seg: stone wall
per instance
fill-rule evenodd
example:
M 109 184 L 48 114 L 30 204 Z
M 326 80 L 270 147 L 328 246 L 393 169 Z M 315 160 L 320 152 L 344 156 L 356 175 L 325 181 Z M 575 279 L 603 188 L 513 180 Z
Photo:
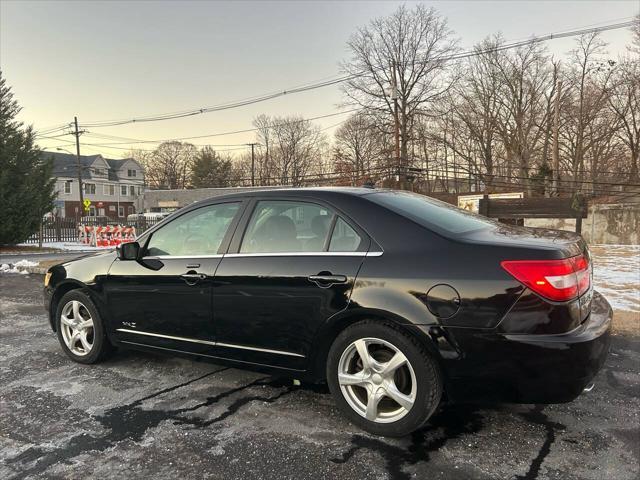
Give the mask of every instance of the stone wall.
M 632 203 L 619 203 L 617 204 L 595 204 L 590 206 L 587 219 L 583 219 L 582 230 L 582 235 L 589 244 L 607 244 L 636 245 L 640 244 L 640 204 Z M 524 221 L 526 226 L 575 231 L 575 219 L 528 219 Z

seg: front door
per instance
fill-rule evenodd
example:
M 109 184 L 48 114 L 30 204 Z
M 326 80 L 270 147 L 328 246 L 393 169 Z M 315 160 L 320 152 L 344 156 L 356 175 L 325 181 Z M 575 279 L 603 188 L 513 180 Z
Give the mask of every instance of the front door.
M 201 353 L 209 350 L 213 344 L 215 335 L 212 314 L 212 287 L 215 274 L 222 257 L 222 253 L 229 241 L 234 220 L 239 214 L 241 202 L 232 202 L 205 206 L 187 212 L 152 233 L 144 243 L 142 257 L 139 261 L 128 261 L 116 260 L 111 267 L 105 285 L 111 330 L 119 341 L 137 344 L 146 344 L 160 347 Z
M 229 253 L 223 258 L 217 270 L 213 297 L 218 355 L 242 361 L 298 369 L 305 369 L 311 342 L 320 326 L 331 316 L 347 308 L 352 288 L 369 245 L 369 239 L 327 206 L 301 201 L 264 200 L 256 202 L 243 235 L 237 234 Z

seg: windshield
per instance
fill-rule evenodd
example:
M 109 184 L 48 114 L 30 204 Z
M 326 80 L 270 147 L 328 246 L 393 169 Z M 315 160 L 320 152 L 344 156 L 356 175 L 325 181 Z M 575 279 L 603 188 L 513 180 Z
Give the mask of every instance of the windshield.
M 406 192 L 385 191 L 367 195 L 368 199 L 401 215 L 406 217 L 423 226 L 443 234 L 462 234 L 470 231 L 496 226 L 492 220 L 458 208 L 454 206 L 435 199 L 414 193 Z

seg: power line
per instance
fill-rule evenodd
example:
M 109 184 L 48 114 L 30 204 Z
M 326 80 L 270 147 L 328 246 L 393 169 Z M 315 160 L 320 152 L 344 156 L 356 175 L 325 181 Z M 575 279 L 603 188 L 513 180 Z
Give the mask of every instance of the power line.
M 101 143 L 93 143 L 87 145 L 101 146 L 105 146 L 140 143 L 162 143 L 170 141 L 175 141 L 192 140 L 213 137 L 223 136 L 254 132 L 260 130 L 260 127 L 255 127 L 253 128 L 223 132 L 214 133 L 195 136 L 183 137 L 178 137 L 165 139 L 130 141 Z M 291 121 L 279 122 L 268 125 L 268 128 L 273 128 L 308 121 L 313 121 L 351 113 L 362 110 L 363 109 L 357 108 L 342 111 L 308 118 L 302 118 Z M 325 129 L 331 128 L 333 127 L 325 127 Z M 137 140 L 135 139 L 126 139 L 129 140 Z
M 409 173 L 425 173 L 425 170 L 428 174 L 435 172 L 449 174 L 453 173 L 457 169 L 462 172 L 473 175 L 477 177 L 491 177 L 491 181 L 493 184 L 493 179 L 498 178 L 534 181 L 537 179 L 530 177 L 526 177 L 515 175 L 510 175 L 490 174 L 476 170 L 470 170 L 460 165 L 455 165 L 457 167 L 445 170 L 441 167 L 437 168 L 424 169 L 423 171 L 410 170 Z M 582 185 L 609 186 L 640 187 L 640 184 L 632 183 L 605 182 L 589 180 L 567 179 L 569 180 L 559 179 L 559 183 L 571 184 L 567 187 L 578 184 Z M 454 177 L 459 179 L 461 177 Z
M 83 123 L 81 127 L 102 127 L 115 126 L 134 123 L 142 123 L 169 120 L 237 108 L 262 102 L 288 95 L 304 92 L 337 84 L 367 75 L 366 71 L 356 72 L 356 73 L 288 89 L 245 99 L 234 102 L 228 102 L 209 107 L 126 119 L 89 122 Z M 467 58 L 484 54 L 496 52 L 551 40 L 630 27 L 634 25 L 634 21 L 627 21 L 589 28 L 585 28 L 561 32 L 535 37 L 521 41 L 488 48 L 483 50 L 476 49 L 415 63 L 420 64 L 435 62 L 443 62 Z
M 122 144 L 152 143 L 147 141 L 133 141 L 131 142 L 126 142 L 104 143 L 89 143 L 85 145 L 102 146 L 108 146 Z M 236 144 L 208 144 L 205 146 L 216 147 L 236 147 L 245 145 L 245 143 L 238 143 Z M 152 142 L 155 143 L 163 143 L 169 141 L 175 141 L 175 139 L 162 140 L 164 141 Z M 93 138 L 97 135 L 92 133 L 87 133 L 87 136 Z
M 337 171 L 335 170 L 330 172 L 305 174 L 296 176 L 296 180 L 308 183 L 319 182 L 324 182 L 332 180 L 346 180 L 350 176 L 357 172 L 353 170 L 349 171 Z M 361 173 L 365 175 L 375 174 L 375 172 L 392 174 L 398 170 L 397 165 L 380 165 L 370 167 Z M 510 183 L 505 180 L 492 180 L 491 186 L 502 188 L 525 188 L 526 185 Z M 599 188 L 591 192 L 583 192 L 583 194 L 588 194 L 592 193 L 602 195 L 613 195 L 610 189 L 605 190 Z M 458 177 L 448 177 L 444 176 L 436 179 L 429 179 L 430 181 L 441 180 L 445 181 L 452 180 L 460 181 L 462 183 L 465 179 Z M 263 182 L 276 181 L 281 181 L 283 176 L 260 177 Z M 567 187 L 559 187 L 557 192 L 565 194 L 575 194 L 576 191 Z M 442 169 L 430 169 L 428 173 L 437 172 L 445 174 L 452 174 L 450 170 L 446 171 Z M 640 194 L 640 190 L 631 192 L 617 192 L 617 194 Z M 247 182 L 252 179 L 249 177 L 235 179 L 239 182 Z M 420 176 L 425 176 L 427 172 L 410 172 Z M 614 184 L 618 186 L 627 186 L 627 184 Z M 540 187 L 533 184 L 533 188 Z
M 58 131 L 62 130 L 71 126 L 71 124 L 67 123 L 63 124 L 60 124 L 56 126 L 49 127 L 40 129 L 35 131 L 37 137 L 57 132 Z
M 526 179 L 531 180 L 531 178 L 501 175 L 493 175 L 494 177 L 505 178 L 506 180 L 494 179 L 490 182 L 490 186 L 516 188 L 516 187 L 525 188 L 528 186 L 521 184 L 508 182 L 507 179 Z M 446 170 L 442 168 L 429 169 L 428 174 L 443 174 L 439 179 L 444 181 L 453 180 L 457 182 L 463 183 L 467 180 L 473 179 L 467 178 L 444 176 L 453 174 L 452 170 Z M 372 167 L 373 170 L 386 170 L 390 172 L 397 172 L 397 165 Z M 607 182 L 607 185 L 613 186 L 630 187 L 640 187 L 640 184 L 615 183 Z M 572 194 L 577 192 L 569 186 L 560 186 L 558 190 L 561 193 L 567 193 Z M 612 194 L 611 190 L 604 187 L 593 188 L 594 193 Z M 587 181 L 583 181 L 563 180 L 560 182 L 573 184 L 577 183 L 579 184 L 594 183 Z M 408 173 L 423 177 L 427 175 L 427 171 L 409 171 Z M 623 193 L 640 194 L 640 190 L 629 192 L 616 192 Z M 484 174 L 469 172 L 477 177 L 483 176 Z M 349 172 L 333 172 L 331 173 L 347 175 Z M 545 185 L 531 185 L 534 189 Z M 430 181 L 437 179 L 429 178 Z M 582 193 L 592 193 L 588 191 Z M 351 173 L 357 173 L 352 171 Z

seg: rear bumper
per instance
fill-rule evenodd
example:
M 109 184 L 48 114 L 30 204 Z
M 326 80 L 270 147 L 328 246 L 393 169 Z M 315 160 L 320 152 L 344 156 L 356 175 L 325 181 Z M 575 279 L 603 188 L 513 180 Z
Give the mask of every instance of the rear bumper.
M 581 325 L 572 331 L 564 334 L 544 335 L 452 332 L 462 353 L 460 359 L 447 362 L 446 368 L 450 374 L 448 379 L 452 399 L 458 401 L 474 401 L 478 399 L 522 403 L 558 403 L 572 401 L 589 385 L 606 360 L 610 345 L 610 335 L 613 313 L 605 297 L 595 292 L 590 315 Z

